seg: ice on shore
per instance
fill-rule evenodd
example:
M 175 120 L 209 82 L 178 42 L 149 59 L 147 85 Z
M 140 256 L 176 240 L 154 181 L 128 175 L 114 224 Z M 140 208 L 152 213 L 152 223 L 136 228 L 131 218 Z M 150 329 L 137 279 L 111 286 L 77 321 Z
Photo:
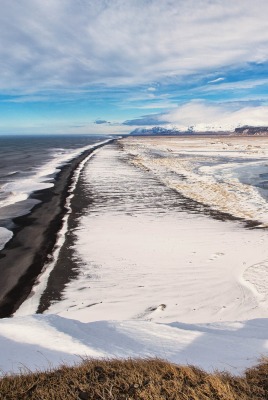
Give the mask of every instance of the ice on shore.
M 196 138 L 192 139 L 172 138 L 164 139 L 150 138 L 145 140 L 133 138 L 123 142 L 124 149 L 132 158 L 133 164 L 146 169 L 152 173 L 167 186 L 177 191 L 186 197 L 209 206 L 211 209 L 230 214 L 235 217 L 253 221 L 258 221 L 263 225 L 268 226 L 268 138 L 262 138 L 230 138 Z M 265 176 L 262 180 L 259 175 Z

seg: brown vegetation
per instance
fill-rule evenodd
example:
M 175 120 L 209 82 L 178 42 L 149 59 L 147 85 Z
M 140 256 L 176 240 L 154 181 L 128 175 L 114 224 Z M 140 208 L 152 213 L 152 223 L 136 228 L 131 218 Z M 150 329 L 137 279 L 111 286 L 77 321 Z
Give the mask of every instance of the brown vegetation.
M 155 400 L 161 399 L 176 400 L 261 400 L 268 399 L 268 360 L 264 360 L 257 366 L 246 371 L 242 377 L 235 377 L 227 373 L 219 373 L 209 374 L 195 367 L 189 366 L 177 366 L 158 359 L 150 360 L 128 360 L 124 361 L 116 360 L 101 361 L 97 360 L 85 360 L 81 365 L 73 367 L 63 366 L 55 371 L 41 372 L 24 375 L 6 376 L 0 380 L 0 398 L 4 400 L 32 400 L 66 400 L 70 399 L 81 400 L 91 399 L 96 400 L 128 400 L 132 399 Z

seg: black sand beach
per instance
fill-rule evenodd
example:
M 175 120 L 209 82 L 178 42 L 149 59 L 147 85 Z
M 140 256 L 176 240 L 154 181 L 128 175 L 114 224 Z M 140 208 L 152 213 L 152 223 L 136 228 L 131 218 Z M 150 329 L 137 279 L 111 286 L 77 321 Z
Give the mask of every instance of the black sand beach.
M 57 233 L 62 225 L 62 219 L 66 212 L 65 205 L 74 172 L 79 165 L 93 150 L 93 149 L 84 152 L 78 157 L 66 164 L 62 168 L 55 178 L 55 185 L 51 188 L 35 192 L 31 197 L 42 201 L 34 207 L 30 214 L 14 219 L 15 226 L 13 238 L 7 244 L 0 254 L 0 269 L 1 273 L 0 290 L 0 318 L 11 316 L 28 296 L 37 277 L 40 273 L 49 256 L 52 252 L 57 238 Z M 95 148 L 101 147 L 105 144 L 99 144 Z
M 14 230 L 14 236 L 0 253 L 0 269 L 1 273 L 0 290 L 0 318 L 11 316 L 29 295 L 36 279 L 52 252 L 57 239 L 57 234 L 62 226 L 62 221 L 66 212 L 65 205 L 74 172 L 79 165 L 93 150 L 92 149 L 85 152 L 64 166 L 56 176 L 54 187 L 33 193 L 31 197 L 42 202 L 35 206 L 30 214 L 15 219 L 16 228 Z M 64 287 L 77 273 L 77 265 L 73 256 L 72 249 L 73 239 L 72 232 L 76 227 L 77 221 L 83 210 L 88 208 L 91 199 L 83 194 L 83 183 L 80 177 L 74 190 L 74 196 L 71 201 L 72 212 L 68 222 L 68 231 L 65 238 L 65 243 L 60 250 L 59 257 L 49 279 L 47 287 L 41 298 L 38 313 L 44 312 L 50 305 L 52 301 L 59 301 Z M 185 196 L 173 189 L 169 188 L 170 198 L 174 198 L 174 202 L 168 204 L 173 208 L 187 212 L 207 215 L 220 221 L 237 220 L 243 222 L 247 228 L 255 228 L 259 226 L 259 221 L 247 221 L 213 209 L 209 206 L 198 202 Z M 148 171 L 146 172 L 154 180 L 158 179 Z M 121 151 L 121 144 L 117 141 L 118 150 Z M 159 180 L 158 185 L 164 186 Z M 103 143 L 95 147 L 102 147 Z
M 88 208 L 92 202 L 92 197 L 88 195 L 88 191 L 86 191 L 84 187 L 85 183 L 81 173 L 80 175 L 73 192 L 73 196 L 71 200 L 71 212 L 68 219 L 68 229 L 66 233 L 64 242 L 60 249 L 58 257 L 54 267 L 49 276 L 46 288 L 42 294 L 37 312 L 38 313 L 42 313 L 48 309 L 52 302 L 60 301 L 62 297 L 62 293 L 66 285 L 67 284 L 78 275 L 79 264 L 77 262 L 76 256 L 73 249 L 74 241 L 74 232 L 79 223 L 79 219 Z

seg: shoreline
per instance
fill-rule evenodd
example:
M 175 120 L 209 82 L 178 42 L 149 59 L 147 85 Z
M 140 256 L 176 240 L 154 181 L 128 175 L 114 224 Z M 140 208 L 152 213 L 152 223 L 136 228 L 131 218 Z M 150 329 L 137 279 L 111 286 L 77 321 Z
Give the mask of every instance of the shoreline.
M 76 169 L 83 160 L 94 151 L 99 148 L 105 146 L 107 142 L 97 145 L 83 152 L 77 157 L 64 165 L 55 177 L 55 183 L 53 187 L 32 193 L 29 197 L 42 202 L 33 207 L 30 213 L 26 215 L 18 217 L 13 220 L 16 226 L 13 231 L 13 237 L 6 245 L 0 254 L 0 268 L 1 272 L 0 293 L 0 318 L 10 317 L 28 297 L 31 291 L 36 279 L 41 272 L 50 255 L 53 251 L 54 247 L 57 242 L 57 235 L 63 224 L 63 220 L 67 211 L 66 206 L 66 200 L 69 194 L 69 190 Z M 110 143 L 116 139 L 111 139 Z
M 42 201 L 35 206 L 30 214 L 17 218 L 13 221 L 20 225 L 14 233 L 13 238 L 0 254 L 0 269 L 4 264 L 6 275 L 11 281 L 10 290 L 6 290 L 4 297 L 2 294 L 4 278 L 0 284 L 0 318 L 11 316 L 28 297 L 38 277 L 42 272 L 43 267 L 47 264 L 55 263 L 53 269 L 48 277 L 47 286 L 42 293 L 36 313 L 42 313 L 48 309 L 52 301 L 61 300 L 63 288 L 73 278 L 77 276 L 76 262 L 72 258 L 72 250 L 70 244 L 73 244 L 73 230 L 76 226 L 78 217 L 81 216 L 83 207 L 88 207 L 90 199 L 85 200 L 80 195 L 83 188 L 79 177 L 73 190 L 70 205 L 72 211 L 68 218 L 70 226 L 65 236 L 66 245 L 60 246 L 58 256 L 54 261 L 52 256 L 58 243 L 58 234 L 63 226 L 65 217 L 68 212 L 66 201 L 70 194 L 70 189 L 75 172 L 81 163 L 95 150 L 116 140 L 115 139 L 85 151 L 62 168 L 55 178 L 55 184 L 52 188 L 33 193 L 31 197 Z M 242 223 L 246 229 L 259 229 L 260 222 L 236 217 L 231 214 L 214 209 L 208 205 L 185 196 L 172 187 L 168 189 L 175 194 L 176 200 L 172 206 L 188 213 L 203 215 L 219 221 L 236 221 Z M 17 264 L 15 273 L 8 273 L 9 266 L 15 259 Z M 153 179 L 157 180 L 160 185 L 165 185 L 156 176 L 152 175 Z M 31 243 L 32 237 L 36 242 L 32 248 Z M 3 254 L 7 252 L 7 256 L 3 258 Z M 19 256 L 23 258 L 17 263 Z M 41 232 L 39 224 L 41 219 Z M 25 240 L 23 235 L 28 235 Z M 121 148 L 120 142 L 116 142 Z M 27 261 L 31 257 L 31 262 Z M 37 231 L 37 239 L 35 234 Z
M 73 194 L 70 205 L 72 210 L 68 220 L 68 225 L 69 229 L 66 233 L 64 243 L 60 249 L 58 257 L 50 274 L 47 281 L 47 285 L 42 294 L 40 300 L 36 313 L 41 314 L 45 313 L 54 302 L 61 302 L 64 289 L 69 282 L 75 279 L 79 276 L 79 261 L 74 251 L 75 237 L 75 232 L 79 225 L 79 220 L 84 214 L 84 210 L 88 210 L 91 204 L 91 199 L 87 196 L 85 187 L 87 182 L 82 173 L 78 179 Z M 190 214 L 202 215 L 221 222 L 240 222 L 245 229 L 265 229 L 259 228 L 260 222 L 248 220 L 236 217 L 231 214 L 214 209 L 208 205 L 194 200 L 183 195 L 173 188 L 169 188 L 170 192 L 175 194 L 176 200 L 172 206 Z M 162 187 L 166 187 L 164 183 L 155 176 L 149 171 L 147 171 L 156 182 Z M 117 142 L 118 149 L 121 149 L 120 142 Z
M 70 204 L 71 212 L 68 218 L 68 230 L 66 231 L 64 243 L 61 247 L 56 261 L 55 262 L 54 267 L 51 271 L 48 278 L 46 287 L 42 293 L 36 313 L 41 314 L 47 310 L 53 302 L 62 300 L 62 294 L 65 287 L 71 280 L 76 278 L 78 274 L 77 268 L 79 267 L 74 253 L 73 246 L 75 241 L 74 236 L 74 231 L 79 225 L 79 217 L 83 216 L 83 211 L 88 207 L 91 202 L 91 199 L 86 197 L 85 192 L 83 176 L 81 172 L 78 178 L 70 200 Z
M 38 285 L 34 286 L 30 295 L 13 317 L 1 320 L 0 335 L 3 339 L 3 347 L 8 355 L 17 342 L 15 357 L 10 363 L 12 368 L 20 364 L 44 367 L 44 356 L 48 363 L 71 362 L 80 356 L 115 357 L 126 358 L 138 353 L 147 357 L 153 355 L 162 358 L 168 354 L 169 360 L 176 363 L 190 363 L 205 368 L 221 368 L 234 371 L 243 371 L 265 353 L 268 301 L 267 282 L 268 238 L 265 229 L 245 229 L 243 222 L 221 222 L 201 213 L 195 215 L 194 208 L 198 204 L 186 204 L 192 211 L 180 209 L 184 201 L 170 186 L 164 187 L 162 182 L 144 168 L 138 168 L 129 162 L 128 154 L 120 149 L 119 142 L 115 142 L 93 152 L 88 162 L 81 162 L 75 171 L 65 204 L 68 209 L 70 197 L 72 213 L 68 215 L 68 233 L 57 241 L 52 255 L 63 249 L 61 262 L 50 274 L 51 286 L 43 298 L 44 302 L 60 290 L 61 279 L 70 278 L 70 257 L 73 250 L 73 260 L 77 267 L 73 272 L 78 274 L 64 288 L 61 301 L 56 301 L 42 314 L 36 314 L 26 307 L 40 305 Z M 36 280 L 42 286 L 43 279 L 49 268 Z M 75 185 L 77 175 L 81 185 Z M 36 345 L 42 350 L 36 352 Z
M 73 272 L 77 275 L 65 286 L 61 299 L 53 299 L 53 295 L 57 290 L 65 272 L 69 273 L 62 261 L 61 268 L 51 274 L 50 288 L 42 300 L 52 299 L 52 303 L 47 310 L 45 300 L 39 311 L 85 322 L 104 320 L 150 320 L 161 322 L 205 323 L 209 322 L 259 318 L 268 315 L 263 305 L 266 301 L 265 274 L 267 255 L 267 229 L 259 227 L 245 226 L 247 221 L 214 211 L 213 219 L 208 207 L 202 210 L 200 204 L 180 196 L 178 192 L 167 186 L 153 174 L 128 162 L 128 154 L 120 150 L 119 142 L 113 145 L 107 146 L 97 153 L 86 166 L 82 175 L 86 183 L 84 195 L 90 207 L 83 210 L 77 226 L 72 225 L 70 235 L 75 239 L 71 246 L 77 267 Z M 78 209 L 83 203 L 83 199 L 79 198 Z

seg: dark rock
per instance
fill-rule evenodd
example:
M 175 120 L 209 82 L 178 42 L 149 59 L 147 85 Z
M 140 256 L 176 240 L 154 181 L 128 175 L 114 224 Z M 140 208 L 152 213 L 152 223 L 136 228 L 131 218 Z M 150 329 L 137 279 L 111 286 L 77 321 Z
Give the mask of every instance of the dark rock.
M 81 400 L 89 400 L 90 398 L 90 396 L 88 392 L 80 391 L 79 391 L 78 395 L 78 399 Z

